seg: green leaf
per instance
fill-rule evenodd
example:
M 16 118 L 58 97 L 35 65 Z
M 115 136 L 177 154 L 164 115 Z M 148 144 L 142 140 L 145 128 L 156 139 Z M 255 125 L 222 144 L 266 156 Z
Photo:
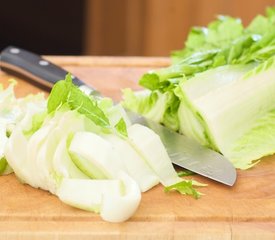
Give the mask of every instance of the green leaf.
M 228 54 L 227 54 L 226 54 L 227 49 L 226 48 L 223 52 L 223 55 L 225 56 L 227 55 L 227 60 L 226 62 L 229 64 L 235 63 L 242 55 L 244 53 L 244 49 L 248 49 L 254 42 L 255 44 L 255 39 L 250 35 L 246 36 L 244 36 L 239 38 L 235 41 L 232 44 L 228 50 Z M 225 64 L 220 64 L 223 65 Z
M 270 58 L 256 67 L 252 69 L 253 70 L 247 72 L 243 77 L 243 79 L 247 79 L 253 76 L 257 76 L 256 75 L 266 71 L 272 68 L 275 68 L 275 56 L 271 58 Z M 275 47 L 274 50 L 275 52 Z
M 272 25 L 268 19 L 268 18 L 265 17 L 261 15 L 259 15 L 255 17 L 246 29 L 247 32 L 250 32 L 254 34 L 258 34 L 263 35 L 268 31 L 272 30 Z
M 184 195 L 188 195 L 192 196 L 196 199 L 200 198 L 200 197 L 202 194 L 196 190 L 193 186 L 193 184 L 191 180 L 189 181 L 185 180 L 180 182 L 164 188 L 164 191 L 167 192 L 173 191 L 177 191 L 182 194 Z
M 262 117 L 257 120 L 253 125 L 251 129 L 241 136 L 234 144 L 230 152 L 230 158 L 233 162 L 235 166 L 241 169 L 246 169 L 251 167 L 260 161 L 255 161 L 263 156 L 272 155 L 275 151 L 275 108 Z
M 195 173 L 189 170 L 184 170 L 177 172 L 177 173 L 179 177 L 183 177 L 188 176 L 196 174 Z
M 179 98 L 175 95 L 173 91 L 166 92 L 166 95 L 167 93 L 169 97 L 167 100 L 166 105 L 167 107 L 165 111 L 162 119 L 161 122 L 162 123 L 169 128 L 175 131 L 178 131 L 179 129 L 179 128 L 178 109 L 180 104 L 180 102 Z
M 208 185 L 197 181 L 193 179 L 190 181 L 192 181 L 192 185 L 196 187 L 204 187 L 208 186 Z
M 275 15 L 275 7 L 267 7 L 266 12 L 267 17 L 270 18 L 274 17 Z
M 67 103 L 71 110 L 77 110 L 81 114 L 85 115 L 85 116 L 96 124 L 104 128 L 109 128 L 110 124 L 108 119 L 104 113 L 97 105 L 96 100 L 82 92 L 78 87 L 74 85 L 72 81 L 71 74 L 68 73 L 65 78 L 66 79 L 60 81 L 55 84 L 50 94 L 47 107 L 48 109 L 48 114 L 56 110 Z
M 29 136 L 36 132 L 42 125 L 47 115 L 47 112 L 41 112 L 43 113 L 38 113 L 34 115 L 33 114 L 32 121 L 32 126 L 29 130 L 25 131 L 24 130 L 24 135 Z
M 143 75 L 139 82 L 140 85 L 148 89 L 153 90 L 158 89 L 159 87 L 160 81 L 158 75 L 155 73 L 147 73 Z
M 115 126 L 115 128 L 120 135 L 127 138 L 128 137 L 127 128 L 126 124 L 123 118 L 121 118 Z
M 130 89 L 124 89 L 123 92 L 123 99 L 124 99 L 122 103 L 123 107 L 137 113 L 144 114 L 148 113 L 155 104 L 158 101 L 159 97 L 158 93 L 154 91 L 152 92 L 144 92 L 146 91 L 138 92 L 134 92 Z
M 103 111 L 98 107 L 96 101 L 92 99 L 75 86 L 73 86 L 69 92 L 69 94 L 67 100 L 68 105 L 70 106 L 71 110 L 75 110 L 76 109 L 80 114 L 84 114 L 88 119 L 92 120 L 95 124 L 109 129 L 110 125 L 108 118 L 105 115 Z
M 61 80 L 56 83 L 53 87 L 49 96 L 47 104 L 48 113 L 50 113 L 54 111 L 59 107 L 66 102 L 70 91 L 73 86 L 71 75 L 71 74 L 68 73 L 65 78 L 65 80 Z
M 217 49 L 212 49 L 208 50 L 208 49 L 201 51 L 197 51 L 193 53 L 193 54 L 186 58 L 182 60 L 179 64 L 183 63 L 184 64 L 200 64 L 202 67 L 201 63 L 213 58 L 213 56 L 214 56 L 220 52 L 220 49 L 219 49 L 215 48 Z
M 5 158 L 3 156 L 0 160 L 0 175 L 4 172 L 8 164 Z
M 227 16 L 218 16 L 218 20 L 217 20 L 213 22 L 208 25 L 208 33 L 206 37 L 206 42 L 210 43 L 214 45 L 222 46 L 226 45 L 234 39 L 242 35 L 243 31 L 243 27 L 240 19 Z
M 187 47 L 192 49 L 196 49 L 203 46 L 205 44 L 205 40 L 207 33 L 207 29 L 205 28 L 197 27 L 193 27 L 189 33 L 188 36 L 186 43 L 185 42 L 186 46 Z

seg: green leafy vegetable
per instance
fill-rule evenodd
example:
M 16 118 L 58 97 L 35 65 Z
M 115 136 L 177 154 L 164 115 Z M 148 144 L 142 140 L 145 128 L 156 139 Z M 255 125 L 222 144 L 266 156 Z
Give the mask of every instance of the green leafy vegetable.
M 186 181 L 188 180 L 185 180 L 180 182 L 169 186 L 164 188 L 164 191 L 167 192 L 173 191 L 177 191 L 182 194 L 184 195 L 188 195 L 192 196 L 196 199 L 200 198 L 202 194 L 195 189 L 193 185 L 192 180 Z
M 48 113 L 50 113 L 54 111 L 59 107 L 65 103 L 66 103 L 70 92 L 71 88 L 73 88 L 72 79 L 70 74 L 67 74 L 65 78 L 65 80 L 57 81 L 59 82 L 55 84 L 52 89 L 48 99 L 47 104 Z
M 80 113 L 84 115 L 96 124 L 104 128 L 109 128 L 110 124 L 108 119 L 103 112 L 97 105 L 97 103 L 95 100 L 88 96 L 72 83 L 72 79 L 70 74 L 66 74 L 65 80 L 58 81 L 54 86 L 50 94 L 47 107 L 48 109 L 48 114 L 54 111 L 60 107 L 64 104 L 67 103 L 71 110 L 76 110 Z
M 179 106 L 179 102 L 177 97 L 173 91 L 167 91 L 163 93 L 160 91 L 147 92 L 135 93 L 129 89 L 124 89 L 124 101 L 121 103 L 124 107 L 136 112 L 140 113 L 146 117 L 154 121 L 166 124 L 168 126 L 172 129 L 176 131 L 179 129 L 179 122 L 177 118 L 177 111 Z
M 254 122 L 251 128 L 247 131 L 239 138 L 236 141 L 233 145 L 230 151 L 230 156 L 235 166 L 241 169 L 245 169 L 254 165 L 259 162 L 257 161 L 251 163 L 250 158 L 255 160 L 267 155 L 272 155 L 275 151 L 274 147 L 275 141 L 275 109 L 273 109 L 262 117 L 261 117 Z
M 0 174 L 2 174 L 5 170 L 8 164 L 5 158 L 3 156 L 0 160 Z
M 94 100 L 93 100 L 79 89 L 77 87 L 73 86 L 69 93 L 67 100 L 67 102 L 71 110 L 75 110 L 75 109 L 80 113 L 85 115 L 88 119 L 92 120 L 95 124 L 106 128 L 110 127 L 110 124 L 108 119 L 103 112 L 97 105 L 96 101 Z
M 117 124 L 116 123 L 115 127 L 118 132 L 119 133 L 124 137 L 128 137 L 127 128 L 125 121 L 124 121 L 122 117 Z
M 191 29 L 183 49 L 172 53 L 173 65 L 146 73 L 140 80 L 140 85 L 148 89 L 143 92 L 134 93 L 128 90 L 124 92 L 124 106 L 168 127 L 185 135 L 208 147 L 220 152 L 232 161 L 236 168 L 247 169 L 255 164 L 259 158 L 275 153 L 274 141 L 272 137 L 275 128 L 273 121 L 275 106 L 275 7 L 266 9 L 266 16 L 259 15 L 255 17 L 247 27 L 243 26 L 240 20 L 229 16 L 220 16 L 206 27 L 196 27 Z
M 148 73 L 143 76 L 143 78 L 139 81 L 140 85 L 148 89 L 153 90 L 160 88 L 160 83 L 158 75 L 154 73 Z
M 52 113 L 64 106 L 68 107 L 70 111 L 71 110 L 75 110 L 79 113 L 82 114 L 98 126 L 101 127 L 104 132 L 109 131 L 116 131 L 120 136 L 127 137 L 127 125 L 125 121 L 127 117 L 125 113 L 121 110 L 119 106 L 114 106 L 112 100 L 107 98 L 99 99 L 95 99 L 91 96 L 86 95 L 85 93 L 81 91 L 78 87 L 73 84 L 72 79 L 70 74 L 66 74 L 65 80 L 58 81 L 54 86 L 50 94 L 47 107 L 48 113 Z M 37 127 L 33 125 L 33 129 Z
M 178 174 L 179 177 L 183 177 L 188 176 L 196 174 L 195 173 L 189 170 L 181 170 L 183 171 L 179 171 Z

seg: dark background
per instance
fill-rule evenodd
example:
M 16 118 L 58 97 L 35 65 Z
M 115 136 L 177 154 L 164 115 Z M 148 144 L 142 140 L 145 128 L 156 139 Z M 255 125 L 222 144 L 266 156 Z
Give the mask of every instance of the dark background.
M 0 0 L 0 50 L 9 45 L 13 45 L 30 50 L 42 55 L 100 55 L 127 56 L 131 55 L 142 56 L 168 56 L 172 50 L 182 48 L 188 32 L 192 26 L 205 26 L 219 14 L 228 15 L 241 18 L 246 26 L 258 14 L 264 14 L 266 6 L 275 6 L 275 0 Z
M 31 50 L 40 54 L 59 55 L 67 54 L 76 55 L 83 53 L 84 21 L 84 0 L 76 0 L 72 1 L 68 0 L 5 0 L 7 1 L 0 0 L 0 24 L 1 28 L 0 37 L 0 50 L 9 45 L 13 45 Z

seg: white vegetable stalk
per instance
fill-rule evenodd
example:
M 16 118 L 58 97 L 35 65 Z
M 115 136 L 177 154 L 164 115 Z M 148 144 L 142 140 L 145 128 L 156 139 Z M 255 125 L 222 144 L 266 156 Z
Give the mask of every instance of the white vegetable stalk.
M 77 132 L 74 136 L 69 147 L 69 151 L 73 156 L 74 162 L 78 167 L 86 172 L 90 177 L 98 179 L 101 178 L 110 178 L 114 179 L 117 178 L 117 173 L 122 170 L 125 170 L 122 162 L 110 143 L 100 136 L 95 134 L 91 132 Z
M 5 147 L 5 156 L 9 164 L 12 168 L 14 171 L 16 175 L 23 183 L 27 183 L 32 186 L 36 188 L 39 187 L 33 180 L 33 176 L 32 175 L 36 173 L 31 170 L 27 160 L 27 148 L 28 142 L 27 138 L 23 135 L 22 131 L 18 125 L 13 131 Z
M 107 140 L 113 145 L 114 149 L 120 157 L 121 161 L 122 161 L 125 167 L 126 172 L 137 182 L 139 186 L 141 191 L 144 192 L 150 189 L 159 183 L 159 178 L 150 167 L 143 158 L 141 154 L 140 154 L 125 140 L 115 135 L 107 134 L 109 135 L 104 135 L 103 137 Z
M 1 120 L 0 118 L 0 158 L 3 158 L 4 156 L 4 150 L 6 143 L 8 139 L 8 137 L 6 135 L 6 123 L 2 121 Z
M 0 133 L 1 137 L 0 142 L 0 158 L 5 157 L 3 156 L 6 143 L 8 139 L 5 133 L 12 131 L 16 124 L 20 124 L 23 130 L 27 128 L 31 123 L 31 119 L 34 114 L 45 110 L 46 102 L 43 94 L 31 95 L 24 98 L 19 99 L 15 98 L 14 89 L 15 82 L 12 82 L 7 89 L 3 90 L 1 88 L 0 95 Z M 1 173 L 2 175 L 11 173 L 12 169 L 8 164 L 5 170 Z
M 29 140 L 27 144 L 27 157 L 26 161 L 29 168 L 31 172 L 35 173 L 32 178 L 32 184 L 34 184 L 40 188 L 45 189 L 43 190 L 48 190 L 48 187 L 46 181 L 43 177 L 41 172 L 41 168 L 44 166 L 40 164 L 40 158 L 39 160 L 40 155 L 44 160 L 45 156 L 44 155 L 40 153 L 41 148 L 46 145 L 45 144 L 47 138 L 51 132 L 53 130 L 54 126 L 48 125 L 41 128 L 32 135 Z
M 53 163 L 52 161 L 54 171 L 58 177 L 70 178 L 79 179 L 88 179 L 89 177 L 82 172 L 72 161 L 69 155 L 67 147 L 67 136 L 61 139 L 61 140 L 58 144 L 53 157 Z
M 219 151 L 232 161 L 236 168 L 246 169 L 253 165 L 252 161 L 275 152 L 274 143 L 274 116 L 273 112 L 275 108 L 275 59 L 270 59 L 258 66 L 253 65 L 227 66 L 207 71 L 196 76 L 181 84 L 182 95 L 184 99 L 180 104 L 185 106 L 179 108 L 179 117 L 181 124 L 181 131 L 205 145 L 207 145 Z M 189 119 L 191 124 L 185 124 Z M 183 117 L 190 116 L 186 119 Z
M 182 181 L 182 179 L 178 177 L 176 172 L 173 167 L 172 163 L 165 148 L 162 143 L 159 136 L 152 130 L 144 126 L 138 124 L 134 124 L 128 128 L 129 141 L 132 145 L 138 152 L 138 153 L 142 155 L 146 162 L 159 178 L 160 182 L 165 186 L 168 186 L 176 183 Z
M 48 109 L 46 109 L 46 102 L 40 96 L 31 96 L 19 100 L 14 97 L 12 86 L 0 94 L 0 134 L 1 138 L 0 145 L 0 158 L 5 157 L 17 176 L 21 181 L 34 187 L 47 190 L 56 195 L 64 202 L 72 206 L 99 213 L 104 220 L 112 222 L 123 222 L 132 216 L 138 207 L 141 197 L 141 191 L 147 191 L 160 182 L 166 186 L 180 181 L 174 169 L 165 149 L 157 135 L 152 131 L 143 126 L 135 125 L 131 126 L 124 110 L 120 105 L 114 107 L 107 101 L 101 101 L 102 109 L 98 109 L 100 119 L 112 128 L 120 132 L 120 125 L 115 126 L 123 117 L 129 132 L 129 138 L 122 138 L 113 134 L 106 134 L 101 125 L 90 119 L 91 115 L 80 114 L 79 109 L 69 110 L 71 101 L 66 104 L 55 106 L 54 98 L 48 102 Z M 14 127 L 9 138 L 5 134 L 11 122 Z M 87 97 L 82 96 L 84 101 L 92 108 Z M 100 110 L 106 113 L 107 118 L 101 117 Z M 76 94 L 80 93 L 73 88 Z M 7 167 L 4 172 L 11 169 Z M 4 161 L 1 166 L 6 166 Z M 51 111 L 48 115 L 46 110 Z
M 42 188 L 58 195 L 63 202 L 82 209 L 99 212 L 104 220 L 114 222 L 119 222 L 124 221 L 131 217 L 136 210 L 139 204 L 141 196 L 139 187 L 135 181 L 125 173 L 121 172 L 117 167 L 115 173 L 116 179 L 94 180 L 90 179 L 75 166 L 68 155 L 67 148 L 67 137 L 61 139 L 60 143 L 53 147 L 55 143 L 53 136 L 59 137 L 57 134 L 58 124 L 48 124 L 48 125 L 41 127 L 29 140 L 23 133 L 22 129 L 18 125 L 14 130 L 9 139 L 6 145 L 5 154 L 16 175 L 25 183 L 37 188 Z M 83 132 L 79 132 L 80 136 L 88 136 L 91 141 L 91 133 L 93 139 L 98 139 L 94 133 Z M 47 158 L 46 150 L 50 152 L 51 157 Z M 76 141 L 78 138 L 78 133 L 76 133 Z M 39 144 L 34 144 L 36 139 Z M 113 159 L 108 159 L 111 164 Z M 99 154 L 100 149 L 96 148 Z M 96 142 L 94 147 L 98 146 Z M 31 151 L 35 153 L 31 155 Z M 65 152 L 65 156 L 61 155 Z M 60 176 L 56 176 L 57 172 Z
M 138 208 L 140 202 L 141 196 L 139 188 L 136 182 L 126 174 L 121 171 L 118 175 L 118 179 L 103 180 L 65 179 L 62 182 L 57 192 L 57 196 L 64 202 L 70 205 L 89 211 L 99 212 L 103 219 L 110 222 L 122 222 L 130 218 Z
M 73 111 L 68 111 L 60 115 L 58 115 L 51 120 L 44 126 L 43 126 L 36 132 L 38 133 L 47 127 L 51 126 L 42 145 L 38 151 L 36 161 L 36 163 L 40 170 L 37 175 L 40 177 L 40 185 L 43 189 L 48 190 L 54 194 L 56 190 L 56 177 L 64 177 L 59 172 L 55 172 L 53 166 L 53 161 L 56 149 L 61 139 L 65 137 L 67 138 L 69 134 L 74 132 L 78 130 L 84 130 L 84 120 L 80 115 Z
M 116 135 L 101 133 L 101 128 L 93 124 L 76 111 L 70 111 L 65 107 L 58 110 L 52 115 L 44 116 L 45 109 L 45 101 L 39 96 L 31 96 L 25 99 L 17 100 L 12 93 L 14 89 L 10 88 L 0 95 L 0 130 L 1 139 L 0 144 L 0 157 L 5 157 L 17 176 L 21 181 L 34 187 L 47 190 L 56 195 L 64 202 L 72 206 L 99 213 L 104 220 L 112 222 L 123 222 L 132 216 L 138 207 L 141 197 L 141 193 L 148 190 L 160 182 L 166 186 L 180 181 L 165 150 L 159 138 L 153 131 L 138 125 L 131 126 L 122 107 L 118 105 L 114 108 L 106 107 L 105 111 L 110 120 L 111 126 L 114 126 L 124 115 L 129 133 L 129 138 L 123 139 Z M 11 122 L 14 127 L 9 138 L 6 135 L 7 127 Z M 11 168 L 7 167 L 6 172 Z

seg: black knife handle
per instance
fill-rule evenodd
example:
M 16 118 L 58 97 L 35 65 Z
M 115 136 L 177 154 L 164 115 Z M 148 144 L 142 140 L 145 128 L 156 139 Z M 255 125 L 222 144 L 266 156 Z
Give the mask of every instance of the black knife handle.
M 1 70 L 17 75 L 23 76 L 45 87 L 50 88 L 59 80 L 63 80 L 68 72 L 67 71 L 44 59 L 40 56 L 36 54 L 20 48 L 12 46 L 9 46 L 2 51 L 0 57 L 0 64 Z M 74 76 L 73 77 L 73 83 L 79 86 L 85 85 L 83 82 Z

